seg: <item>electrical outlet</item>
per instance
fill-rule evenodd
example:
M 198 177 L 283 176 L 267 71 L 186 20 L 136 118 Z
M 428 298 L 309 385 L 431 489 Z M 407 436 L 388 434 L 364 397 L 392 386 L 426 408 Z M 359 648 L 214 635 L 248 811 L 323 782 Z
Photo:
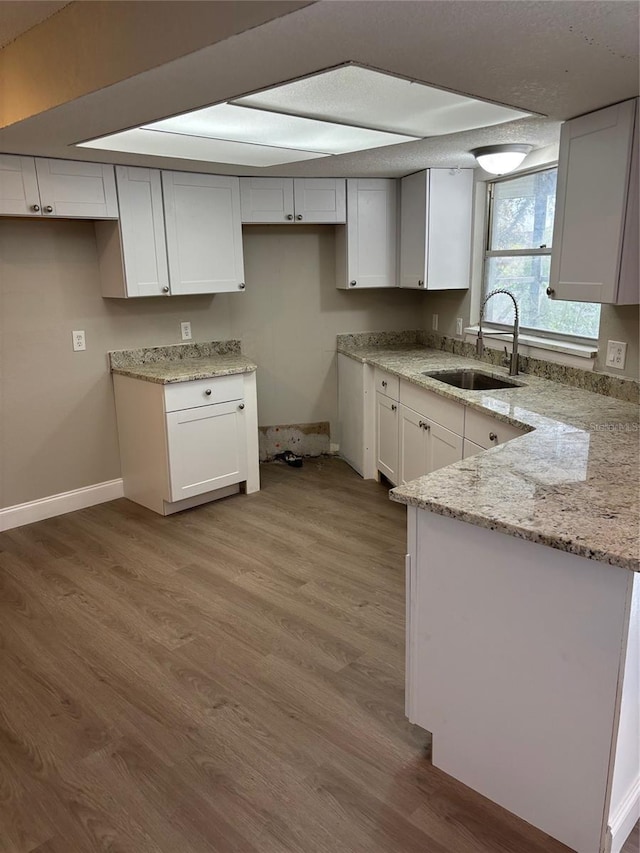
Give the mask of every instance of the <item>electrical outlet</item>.
M 78 330 L 76 331 L 72 331 L 72 336 L 73 350 L 77 352 L 86 350 L 86 345 L 85 330 Z
M 606 366 L 618 369 L 624 369 L 626 358 L 627 342 L 609 341 L 608 340 L 607 345 Z
M 433 313 L 435 314 L 432 314 L 432 330 L 437 332 L 438 328 L 438 321 L 439 319 L 438 314 Z
M 190 321 L 185 321 L 180 323 L 181 329 L 181 336 L 183 341 L 188 341 L 192 339 L 191 325 Z
M 456 317 L 456 333 L 459 337 L 463 335 L 463 319 L 462 317 L 458 317 L 457 319 Z

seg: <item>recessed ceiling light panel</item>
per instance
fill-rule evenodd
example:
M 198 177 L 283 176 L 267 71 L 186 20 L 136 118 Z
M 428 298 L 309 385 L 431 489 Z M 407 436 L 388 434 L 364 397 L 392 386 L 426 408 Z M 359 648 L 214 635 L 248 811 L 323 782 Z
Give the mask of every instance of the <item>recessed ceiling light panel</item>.
M 358 127 L 238 106 L 225 103 L 199 110 L 144 126 L 148 130 L 185 134 L 224 140 L 254 143 L 271 146 L 332 154 L 339 154 L 386 146 L 409 141 L 415 141 L 415 137 Z
M 235 100 L 232 103 L 285 113 L 342 122 L 421 138 L 458 132 L 502 123 L 529 116 L 526 112 L 477 100 L 471 97 L 445 91 L 420 83 L 354 65 L 346 65 Z
M 247 143 L 213 139 L 137 128 L 79 144 L 83 147 L 146 155 L 247 166 L 264 167 L 315 159 L 329 155 L 319 152 L 301 151 Z

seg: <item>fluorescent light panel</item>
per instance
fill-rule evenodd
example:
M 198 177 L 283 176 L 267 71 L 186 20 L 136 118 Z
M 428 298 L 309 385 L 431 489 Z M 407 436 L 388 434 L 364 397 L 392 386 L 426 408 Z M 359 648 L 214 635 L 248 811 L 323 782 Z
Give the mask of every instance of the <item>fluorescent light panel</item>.
M 322 153 L 296 150 L 171 133 L 137 128 L 80 144 L 84 147 L 145 155 L 160 156 L 198 161 L 264 167 L 314 159 L 329 156 Z
M 441 90 L 423 84 L 354 65 L 347 65 L 261 92 L 234 100 L 232 103 L 285 113 L 330 120 L 423 138 L 452 133 L 498 124 L 529 116 L 530 114 L 510 108 L 480 101 L 470 97 Z
M 415 141 L 415 137 L 296 116 L 226 104 L 221 104 L 143 126 L 144 129 L 250 143 L 328 154 L 340 154 L 386 146 L 402 142 Z
M 346 65 L 227 103 L 201 109 L 80 144 L 83 147 L 208 162 L 264 167 L 315 159 L 321 157 L 377 148 L 428 137 L 459 132 L 515 120 L 531 114 L 436 89 L 426 85 L 354 65 Z

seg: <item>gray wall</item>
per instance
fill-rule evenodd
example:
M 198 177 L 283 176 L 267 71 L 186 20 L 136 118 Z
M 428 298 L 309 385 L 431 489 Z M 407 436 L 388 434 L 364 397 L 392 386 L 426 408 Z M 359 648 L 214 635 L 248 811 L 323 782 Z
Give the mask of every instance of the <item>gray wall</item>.
M 119 458 L 111 381 L 106 362 L 107 350 L 179 342 L 181 320 L 191 320 L 194 341 L 240 337 L 244 351 L 258 363 L 259 418 L 262 425 L 309 422 L 336 419 L 336 378 L 335 337 L 338 332 L 417 328 L 424 295 L 413 292 L 348 292 L 335 290 L 333 226 L 250 226 L 245 229 L 246 292 L 205 297 L 186 297 L 111 301 L 101 298 L 93 224 L 86 221 L 0 220 L 0 506 L 8 506 L 120 477 Z M 87 352 L 72 353 L 71 330 L 86 330 Z

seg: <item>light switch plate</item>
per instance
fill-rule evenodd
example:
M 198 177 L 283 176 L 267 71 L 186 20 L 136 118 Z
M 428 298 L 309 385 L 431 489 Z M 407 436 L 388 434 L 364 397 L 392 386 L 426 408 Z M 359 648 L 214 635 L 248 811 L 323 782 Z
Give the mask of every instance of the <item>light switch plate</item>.
M 181 329 L 181 336 L 183 341 L 187 341 L 192 340 L 191 324 L 190 321 L 184 321 L 180 323 Z
M 462 317 L 458 317 L 457 319 L 456 317 L 456 333 L 459 337 L 463 335 L 463 319 Z
M 624 369 L 626 358 L 627 342 L 612 341 L 608 341 L 607 344 L 606 366 L 618 369 Z
M 86 350 L 86 345 L 85 330 L 77 330 L 72 332 L 72 336 L 73 350 L 77 352 Z
M 438 324 L 439 318 L 438 314 L 433 313 L 435 314 L 432 314 L 432 330 L 437 332 L 438 328 Z

